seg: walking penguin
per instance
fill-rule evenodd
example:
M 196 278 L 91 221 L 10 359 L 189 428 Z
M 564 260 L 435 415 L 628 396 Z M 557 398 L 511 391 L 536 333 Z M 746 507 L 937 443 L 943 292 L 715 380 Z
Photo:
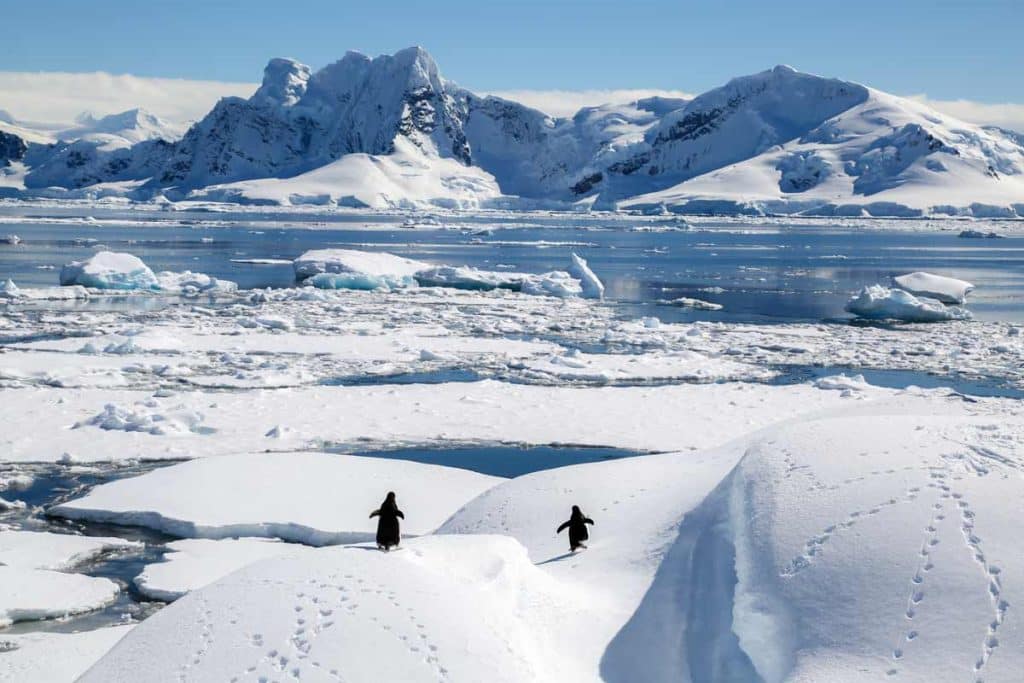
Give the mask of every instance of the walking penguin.
M 589 535 L 586 524 L 594 525 L 594 521 L 583 514 L 578 505 L 573 505 L 570 519 L 560 525 L 555 533 L 560 533 L 567 528 L 569 529 L 569 539 L 571 552 L 575 552 L 578 548 L 586 548 L 584 541 L 588 540 Z
M 388 492 L 386 498 L 379 508 L 370 514 L 369 518 L 378 517 L 378 524 L 376 538 L 378 549 L 388 552 L 390 548 L 399 546 L 401 536 L 399 518 L 404 519 L 404 514 L 397 506 L 395 492 Z

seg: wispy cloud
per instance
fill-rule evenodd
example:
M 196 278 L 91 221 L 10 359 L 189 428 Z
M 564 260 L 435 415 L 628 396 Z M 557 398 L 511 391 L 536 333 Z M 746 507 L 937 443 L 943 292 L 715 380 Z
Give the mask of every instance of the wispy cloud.
M 933 108 L 941 112 L 968 122 L 983 125 L 994 125 L 1011 129 L 1018 132 L 1024 132 L 1024 104 L 1006 103 L 982 103 L 969 100 L 943 100 L 933 99 L 923 94 L 909 96 L 909 98 Z
M 658 96 L 689 99 L 694 95 L 678 90 L 644 89 L 612 89 L 606 90 L 597 89 L 593 90 L 506 90 L 483 92 L 484 95 L 492 95 L 516 101 L 556 117 L 570 116 L 583 107 L 612 103 L 625 103 L 648 97 Z
M 0 72 L 0 109 L 7 111 L 19 120 L 67 124 L 84 111 L 105 115 L 139 107 L 144 108 L 170 121 L 183 122 L 202 118 L 219 98 L 232 95 L 249 97 L 258 84 L 140 77 L 131 75 L 115 75 L 103 72 L 81 73 L 53 72 Z

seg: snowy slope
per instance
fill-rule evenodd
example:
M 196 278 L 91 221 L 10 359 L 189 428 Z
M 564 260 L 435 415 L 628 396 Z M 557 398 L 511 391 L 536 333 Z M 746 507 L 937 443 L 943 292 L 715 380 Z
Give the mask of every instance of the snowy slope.
M 663 205 L 674 211 L 762 212 L 807 212 L 818 215 L 919 215 L 923 213 L 967 214 L 983 217 L 1014 216 L 1024 200 L 1024 148 L 1009 135 L 963 122 L 914 102 L 871 89 L 861 88 L 862 99 L 848 108 L 780 135 L 770 135 L 756 154 L 728 155 L 702 174 L 692 173 L 676 185 L 624 201 L 622 207 L 644 210 Z M 795 97 L 786 101 L 790 106 L 799 102 Z

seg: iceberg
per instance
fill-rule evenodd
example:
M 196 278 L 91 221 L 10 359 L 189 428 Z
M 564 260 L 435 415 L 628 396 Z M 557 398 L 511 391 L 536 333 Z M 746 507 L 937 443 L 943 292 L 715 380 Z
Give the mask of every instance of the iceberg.
M 538 274 L 481 270 L 470 266 L 435 265 L 382 252 L 368 252 L 344 249 L 322 249 L 307 251 L 294 261 L 296 277 L 305 284 L 322 289 L 388 290 L 415 287 L 445 287 L 464 290 L 487 291 L 497 289 L 507 289 L 527 294 L 560 297 L 574 297 L 603 298 L 604 286 L 583 259 L 573 253 L 569 272 L 559 271 Z
M 169 292 L 188 297 L 203 294 L 231 294 L 238 291 L 237 283 L 220 279 L 201 273 L 186 271 L 179 273 L 167 271 L 156 274 L 140 259 L 132 254 L 106 251 L 101 251 L 84 261 L 77 261 L 66 264 L 61 270 L 60 281 L 61 286 L 77 286 L 108 290 Z
M 13 281 L 8 278 L 0 288 L 0 299 L 17 299 L 24 296 L 21 291 Z
M 307 251 L 293 262 L 297 279 L 304 280 L 315 287 L 329 289 L 392 289 L 416 286 L 415 274 L 432 266 L 425 263 L 383 252 L 372 252 L 344 249 L 322 249 Z
M 967 294 L 975 288 L 971 282 L 924 272 L 914 272 L 892 278 L 896 285 L 900 288 L 916 296 L 922 296 L 937 300 L 944 303 L 961 304 L 965 301 Z
M 890 319 L 908 322 L 936 322 L 954 320 L 965 320 L 974 317 L 968 310 L 958 307 L 948 307 L 933 299 L 921 298 L 901 289 L 890 289 L 877 284 L 864 288 L 846 304 L 845 310 L 859 317 L 871 319 Z
M 580 257 L 575 253 L 571 253 L 571 264 L 569 269 L 569 273 L 581 282 L 582 290 L 582 296 L 588 298 L 603 299 L 605 290 L 604 284 L 600 280 L 589 267 L 586 260 Z
M 161 290 L 159 281 L 153 271 L 139 258 L 131 254 L 105 251 L 101 251 L 84 261 L 74 261 L 63 266 L 60 275 L 61 286 L 78 285 L 99 289 L 128 290 Z

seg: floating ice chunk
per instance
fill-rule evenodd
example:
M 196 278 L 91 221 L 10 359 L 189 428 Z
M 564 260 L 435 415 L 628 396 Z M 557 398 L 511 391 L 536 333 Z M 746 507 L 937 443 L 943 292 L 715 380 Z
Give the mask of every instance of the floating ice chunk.
M 845 310 L 862 318 L 899 320 L 909 322 L 933 322 L 970 319 L 973 314 L 962 308 L 944 306 L 941 302 L 917 297 L 910 293 L 899 289 L 890 289 L 877 284 L 865 288 L 846 303 Z
M 465 266 L 436 266 L 416 273 L 416 280 L 421 286 L 432 287 L 448 287 L 467 290 L 475 290 L 510 289 L 517 290 L 521 289 L 524 278 L 529 276 L 516 273 L 487 271 Z
M 0 497 L 0 511 L 22 510 L 27 508 L 27 504 L 22 501 L 18 500 L 8 500 Z
M 529 276 L 522 281 L 521 291 L 526 294 L 558 297 L 563 298 L 580 296 L 583 291 L 580 281 L 572 277 L 567 271 L 553 271 L 552 272 Z
M 844 373 L 820 378 L 814 382 L 814 387 L 824 390 L 841 391 L 843 396 L 854 396 L 870 388 L 870 386 L 861 374 L 848 376 Z
M 967 294 L 975 288 L 973 284 L 962 280 L 933 274 L 925 272 L 915 272 L 892 278 L 898 287 L 919 297 L 927 297 L 944 303 L 961 304 L 965 301 Z
M 24 295 L 14 282 L 8 278 L 0 288 L 0 299 L 15 299 L 22 298 Z
M 716 311 L 724 309 L 722 305 L 698 299 L 686 297 L 680 297 L 671 301 L 673 304 L 681 307 L 699 310 Z
M 589 267 L 586 260 L 580 257 L 574 251 L 571 255 L 571 264 L 569 269 L 569 273 L 581 281 L 582 295 L 587 298 L 604 299 L 605 286 Z
M 179 273 L 164 271 L 156 276 L 161 290 L 170 291 L 176 291 L 187 297 L 191 296 L 225 294 L 232 294 L 238 291 L 237 283 L 226 280 L 222 280 L 206 274 L 187 271 Z
M 986 232 L 970 229 L 964 230 L 959 233 L 958 237 L 962 238 L 985 239 L 996 239 L 1005 237 L 1003 235 L 992 231 Z
M 295 276 L 301 280 L 309 280 L 314 286 L 327 289 L 359 289 L 398 288 L 415 286 L 414 274 L 431 266 L 425 263 L 382 252 L 372 252 L 344 249 L 309 250 L 294 261 Z
M 14 234 L 8 234 L 8 235 L 0 237 L 0 244 L 15 246 L 19 244 L 22 240 L 18 235 Z
M 0 531 L 0 565 L 29 569 L 65 570 L 92 559 L 105 552 L 143 547 L 142 543 L 111 537 L 92 537 L 44 532 L 22 531 Z
M 109 579 L 44 570 L 0 566 L 0 628 L 16 622 L 60 617 L 96 610 L 114 601 L 119 591 L 118 585 Z
M 78 285 L 99 289 L 130 290 L 160 290 L 160 284 L 152 270 L 139 258 L 131 254 L 105 251 L 100 251 L 85 261 L 68 263 L 62 269 L 60 275 L 61 286 Z

